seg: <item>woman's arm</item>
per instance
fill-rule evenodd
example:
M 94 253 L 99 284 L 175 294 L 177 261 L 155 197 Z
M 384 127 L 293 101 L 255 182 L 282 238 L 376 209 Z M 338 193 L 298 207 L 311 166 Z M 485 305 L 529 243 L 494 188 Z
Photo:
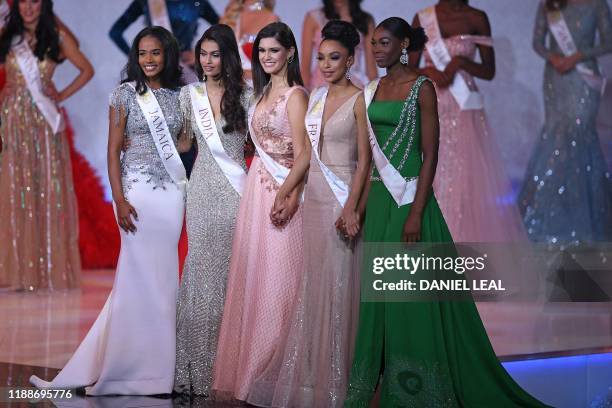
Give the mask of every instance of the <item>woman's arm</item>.
M 133 0 L 123 14 L 113 24 L 109 32 L 109 35 L 111 39 L 123 53 L 127 55 L 129 53 L 130 47 L 123 37 L 123 34 L 131 24 L 137 20 L 140 16 L 144 14 L 144 11 L 141 4 L 137 0 Z
M 494 50 L 492 46 L 477 44 L 482 62 L 476 62 L 468 58 L 460 56 L 453 57 L 451 61 L 446 67 L 444 71 L 451 81 L 459 70 L 465 71 L 475 77 L 487 80 L 493 79 L 495 72 L 495 61 Z M 478 15 L 475 19 L 474 23 L 476 27 L 476 31 L 477 35 L 491 37 L 491 27 L 486 13 L 478 11 Z
M 178 137 L 177 149 L 179 153 L 184 153 L 189 151 L 192 147 L 195 135 L 191 125 L 191 118 L 192 108 L 189 87 L 185 86 L 180 90 L 179 99 L 179 104 L 182 122 L 182 127 Z
M 284 183 L 279 187 L 270 216 L 272 221 L 275 225 L 280 226 L 289 221 L 299 206 L 299 200 L 302 192 L 305 176 L 310 164 L 311 146 L 305 127 L 305 119 L 308 103 L 308 99 L 304 91 L 298 90 L 291 93 L 287 105 L 287 109 L 292 138 L 294 161 L 293 165 Z
M 434 86 L 426 80 L 421 87 L 418 101 L 420 109 L 421 119 L 421 145 L 423 161 L 419 175 L 416 193 L 407 218 L 405 222 L 402 237 L 402 241 L 411 242 L 418 242 L 421 237 L 421 223 L 424 210 L 428 200 L 432 191 L 432 187 L 437 165 L 439 141 L 439 121 L 437 107 L 437 98 Z
M 116 206 L 118 224 L 125 232 L 135 232 L 136 228 L 131 217 L 133 216 L 135 220 L 139 220 L 136 211 L 128 202 L 123 193 L 121 177 L 120 160 L 122 148 L 124 144 L 124 135 L 127 119 L 125 113 L 122 109 L 111 106 L 109 110 L 109 134 L 107 150 L 108 173 L 111 186 L 113 200 Z
M 79 75 L 63 90 L 58 94 L 58 102 L 64 101 L 83 87 L 94 75 L 94 70 L 88 59 L 81 52 L 75 39 L 71 36 L 65 35 L 62 42 L 60 44 L 61 52 L 79 71 Z
M 77 45 L 77 47 L 80 47 L 78 40 L 74 34 L 72 32 L 59 18 L 59 17 L 55 16 L 55 18 L 58 30 L 63 33 L 64 36 L 68 36 L 72 38 Z
M 374 56 L 372 50 L 372 46 L 371 42 L 375 28 L 375 24 L 373 18 L 370 18 L 368 25 L 368 31 L 364 38 L 364 48 L 365 56 L 366 72 L 368 79 L 372 80 L 378 77 L 378 72 Z
M 352 238 L 356 236 L 359 231 L 360 225 L 360 220 L 358 208 L 359 202 L 366 184 L 366 180 L 369 175 L 370 165 L 372 155 L 369 140 L 365 102 L 363 94 L 358 96 L 353 109 L 357 126 L 357 148 L 358 156 L 357 165 L 354 173 L 352 179 L 350 192 L 340 217 L 336 222 L 336 227 L 344 230 L 344 232 Z
M 410 52 L 409 57 L 408 66 L 416 70 L 420 75 L 424 75 L 426 76 L 436 83 L 439 87 L 444 88 L 448 87 L 450 85 L 451 81 L 445 72 L 440 71 L 431 65 L 420 69 L 419 65 L 422 55 L 422 51 L 417 52 Z M 415 14 L 411 25 L 415 28 L 421 27 L 418 14 Z
M 604 0 L 597 0 L 596 6 L 595 4 L 597 20 L 597 25 L 599 36 L 599 44 L 590 48 L 585 49 L 578 51 L 582 60 L 596 58 L 605 54 L 612 53 L 612 19 L 610 9 L 606 1 Z
M 553 53 L 547 48 L 546 43 L 546 39 L 548 32 L 548 23 L 546 15 L 545 5 L 543 1 L 538 7 L 534 26 L 532 46 L 535 52 L 543 58 L 543 59 L 548 60 Z
M 301 75 L 305 85 L 310 89 L 311 73 L 311 65 L 314 51 L 315 55 L 317 51 L 312 49 L 312 44 L 316 29 L 321 29 L 316 22 L 311 13 L 307 13 L 304 20 L 302 32 L 301 47 L 301 58 L 300 65 Z

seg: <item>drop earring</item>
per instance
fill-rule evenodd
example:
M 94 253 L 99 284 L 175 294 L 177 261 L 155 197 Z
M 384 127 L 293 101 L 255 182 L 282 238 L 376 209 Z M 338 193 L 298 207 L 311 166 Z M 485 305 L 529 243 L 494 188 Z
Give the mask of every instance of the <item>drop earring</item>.
M 401 52 L 402 52 L 402 54 L 400 58 L 400 63 L 403 65 L 407 65 L 408 63 L 408 57 L 407 48 L 403 48 Z
M 351 67 L 349 67 L 351 66 L 347 67 L 345 74 L 345 78 L 350 81 L 351 79 L 351 73 L 350 71 Z
M 294 59 L 294 56 L 293 55 L 289 55 L 291 56 L 287 59 L 287 63 L 289 64 L 293 63 Z

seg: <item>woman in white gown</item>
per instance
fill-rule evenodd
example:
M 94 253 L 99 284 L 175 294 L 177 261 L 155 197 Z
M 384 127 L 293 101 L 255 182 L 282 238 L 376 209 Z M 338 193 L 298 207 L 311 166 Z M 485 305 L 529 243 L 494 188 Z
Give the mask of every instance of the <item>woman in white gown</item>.
M 178 242 L 183 221 L 185 172 L 175 147 L 182 125 L 179 104 L 180 69 L 178 45 L 171 33 L 160 27 L 149 27 L 141 31 L 134 40 L 122 83 L 111 95 L 108 153 L 108 167 L 117 219 L 121 234 L 121 249 L 113 288 L 98 318 L 68 363 L 52 381 L 48 382 L 32 375 L 29 382 L 40 388 L 68 389 L 86 387 L 87 395 L 140 395 L 163 394 L 172 392 L 174 378 L 176 305 L 178 286 Z M 126 150 L 121 158 L 121 150 L 124 145 Z

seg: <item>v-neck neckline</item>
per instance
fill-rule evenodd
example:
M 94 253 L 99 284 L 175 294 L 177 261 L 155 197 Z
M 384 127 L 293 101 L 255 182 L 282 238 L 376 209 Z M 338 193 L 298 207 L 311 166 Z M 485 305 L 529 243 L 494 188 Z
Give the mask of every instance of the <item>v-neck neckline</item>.
M 321 134 L 322 136 L 327 125 L 335 116 L 351 99 L 355 97 L 355 95 L 358 95 L 360 91 L 357 91 L 352 95 L 348 97 L 345 101 L 341 103 L 331 115 L 324 122 L 323 120 L 325 117 L 325 113 L 326 111 L 324 106 L 322 117 L 321 126 Z

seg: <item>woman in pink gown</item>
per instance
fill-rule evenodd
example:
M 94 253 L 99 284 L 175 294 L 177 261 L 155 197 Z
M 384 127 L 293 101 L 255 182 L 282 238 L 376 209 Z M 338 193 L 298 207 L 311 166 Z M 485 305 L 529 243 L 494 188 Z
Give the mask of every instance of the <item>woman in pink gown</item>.
M 277 193 L 286 180 L 290 181 L 303 172 L 293 168 L 294 160 L 308 148 L 304 119 L 308 102 L 299 71 L 299 61 L 295 38 L 285 23 L 272 23 L 262 29 L 255 40 L 253 56 L 253 76 L 256 99 L 249 108 L 249 127 L 257 152 L 249 171 L 246 187 L 240 203 L 233 243 L 223 317 L 219 336 L 213 388 L 218 399 L 230 399 L 246 400 L 252 382 L 260 374 L 275 351 L 277 343 L 285 334 L 288 329 L 289 314 L 293 306 L 302 269 L 302 212 L 300 201 L 303 182 L 286 196 L 280 197 Z
M 421 71 L 436 82 L 440 123 L 440 143 L 436 176 L 434 182 L 434 190 L 443 214 L 455 242 L 506 242 L 527 240 L 519 212 L 512 197 L 511 186 L 504 172 L 501 158 L 487 122 L 480 95 L 475 84 L 474 77 L 490 80 L 494 76 L 495 66 L 489 22 L 486 13 L 468 6 L 466 0 L 440 0 L 437 5 L 419 12 L 412 23 L 417 27 L 424 26 L 430 40 L 425 52 L 425 68 Z M 429 50 L 434 36 L 425 22 L 420 21 L 428 11 L 437 24 L 433 31 L 442 39 L 451 59 L 444 69 L 438 69 L 432 60 Z M 450 90 L 457 80 L 464 80 L 471 93 L 473 102 L 461 107 Z M 410 66 L 417 67 L 421 56 L 419 52 L 410 55 Z M 480 53 L 481 63 L 474 61 L 477 49 Z

